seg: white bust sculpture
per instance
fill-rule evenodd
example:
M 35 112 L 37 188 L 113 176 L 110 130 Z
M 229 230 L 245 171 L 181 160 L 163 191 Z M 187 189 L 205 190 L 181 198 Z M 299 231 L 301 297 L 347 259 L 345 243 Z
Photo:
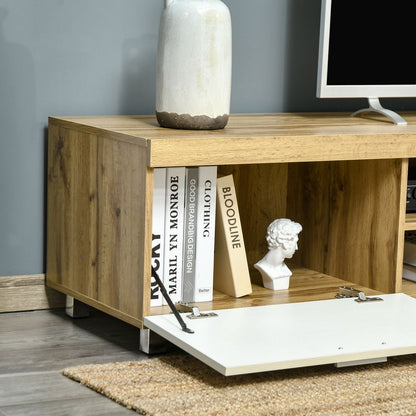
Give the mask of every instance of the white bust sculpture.
M 266 240 L 268 244 L 269 252 L 258 262 L 254 266 L 262 275 L 264 287 L 274 290 L 288 289 L 290 277 L 293 274 L 284 262 L 284 258 L 291 258 L 297 249 L 298 233 L 302 230 L 302 226 L 298 223 L 286 218 L 283 218 L 275 220 L 268 226 Z

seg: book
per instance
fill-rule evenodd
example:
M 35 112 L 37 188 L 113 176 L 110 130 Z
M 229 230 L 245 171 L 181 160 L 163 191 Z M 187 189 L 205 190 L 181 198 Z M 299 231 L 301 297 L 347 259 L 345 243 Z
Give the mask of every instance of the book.
M 409 280 L 416 282 L 416 266 L 414 266 L 407 264 L 403 264 L 403 269 L 402 276 L 404 279 Z
M 404 248 L 403 263 L 411 265 L 416 266 L 416 232 L 414 231 L 407 231 L 405 234 Z
M 164 246 L 165 240 L 164 236 L 165 224 L 165 200 L 166 168 L 155 168 L 153 178 L 153 197 L 152 220 L 152 265 L 151 288 L 151 295 L 150 306 L 158 306 L 162 305 L 163 296 L 153 274 L 157 274 L 159 278 L 163 281 L 163 269 L 164 265 L 163 261 L 164 255 Z
M 215 235 L 216 201 L 216 190 L 217 170 L 217 166 L 200 166 L 198 169 L 197 226 L 196 263 L 196 272 L 194 294 L 194 301 L 197 302 L 211 301 L 213 297 L 214 255 Z
M 252 293 L 252 290 L 245 248 L 237 200 L 234 183 L 232 174 L 217 179 L 217 193 L 216 206 L 217 210 L 216 215 L 214 273 L 214 289 L 215 289 L 234 297 L 240 297 Z
M 185 205 L 183 257 L 183 280 L 182 284 L 183 288 L 182 295 L 182 300 L 185 302 L 194 302 L 194 297 L 196 269 L 196 249 L 197 235 L 196 231 L 197 227 L 197 215 L 198 193 L 198 173 L 199 169 L 196 167 L 186 169 Z
M 163 281 L 169 296 L 174 303 L 182 300 L 182 281 L 183 259 L 184 215 L 185 189 L 185 175 L 186 171 L 185 167 L 167 167 L 166 178 L 165 221 L 164 275 Z M 163 298 L 163 304 L 167 303 Z

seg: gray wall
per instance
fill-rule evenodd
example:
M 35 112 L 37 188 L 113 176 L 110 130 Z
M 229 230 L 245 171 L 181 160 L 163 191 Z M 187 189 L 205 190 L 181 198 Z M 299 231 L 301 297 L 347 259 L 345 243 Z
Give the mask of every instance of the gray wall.
M 0 0 L 0 275 L 43 273 L 44 269 L 45 166 L 46 162 L 47 119 L 49 115 L 149 114 L 154 112 L 154 92 L 157 31 L 163 0 Z M 364 100 L 317 100 L 315 96 L 320 0 L 223 0 L 230 7 L 233 23 L 233 65 L 232 112 L 268 112 L 334 110 L 353 110 L 364 105 Z M 398 109 L 416 109 L 415 100 L 390 100 L 389 106 Z

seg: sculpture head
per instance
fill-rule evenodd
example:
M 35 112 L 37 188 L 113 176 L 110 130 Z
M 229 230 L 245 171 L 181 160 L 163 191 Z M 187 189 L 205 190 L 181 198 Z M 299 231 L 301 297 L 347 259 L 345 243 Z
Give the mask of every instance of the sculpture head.
M 267 229 L 267 234 L 266 239 L 268 246 L 269 250 L 280 248 L 282 255 L 286 258 L 291 258 L 297 249 L 298 235 L 301 230 L 302 232 L 302 226 L 298 223 L 286 218 L 280 218 L 282 219 L 277 219 L 272 222 Z

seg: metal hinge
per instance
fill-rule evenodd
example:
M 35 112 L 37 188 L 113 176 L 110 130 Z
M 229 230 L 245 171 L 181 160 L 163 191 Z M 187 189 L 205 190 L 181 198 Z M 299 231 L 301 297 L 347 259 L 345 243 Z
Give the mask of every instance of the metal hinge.
M 360 291 L 351 287 L 345 286 L 341 286 L 339 289 L 339 293 L 334 297 L 339 298 L 347 298 L 356 297 L 358 298 L 354 301 L 361 303 L 361 302 L 378 301 L 383 301 L 383 299 L 379 297 L 367 297 L 363 291 Z
M 175 306 L 178 311 L 182 313 L 191 312 L 191 314 L 186 316 L 188 317 L 186 318 L 193 319 L 199 319 L 213 317 L 219 316 L 217 314 L 212 312 L 208 313 L 201 313 L 198 307 L 194 305 L 187 303 L 182 302 L 178 302 Z

